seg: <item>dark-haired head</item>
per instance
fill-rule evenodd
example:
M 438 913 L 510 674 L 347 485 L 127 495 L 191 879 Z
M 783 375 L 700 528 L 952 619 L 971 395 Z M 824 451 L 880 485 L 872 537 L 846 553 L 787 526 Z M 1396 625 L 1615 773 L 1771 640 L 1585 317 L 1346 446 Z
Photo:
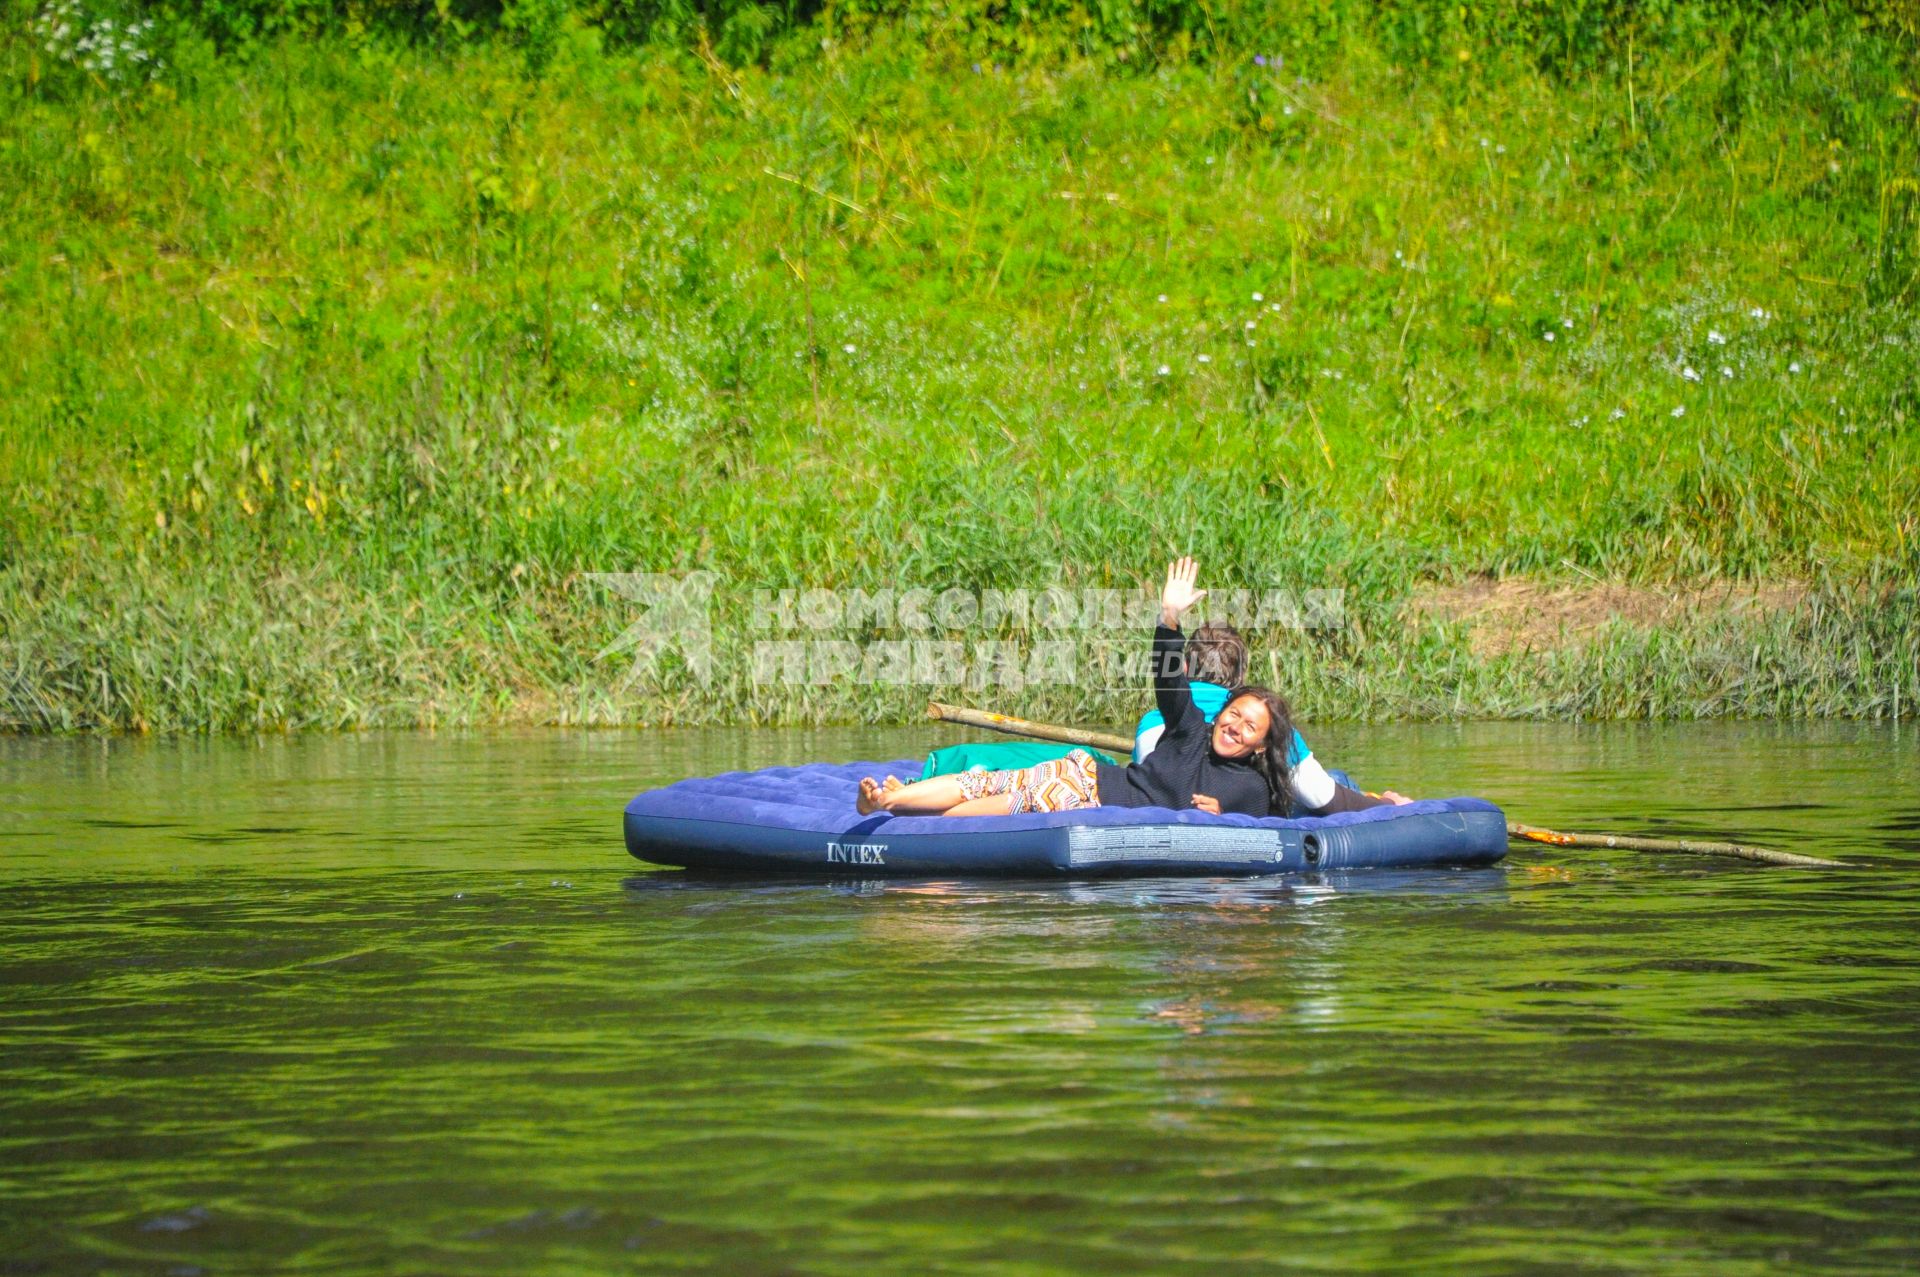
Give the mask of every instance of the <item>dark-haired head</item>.
M 1260 686 L 1242 686 L 1232 691 L 1228 703 L 1214 721 L 1211 743 L 1214 754 L 1224 758 L 1245 758 L 1266 781 L 1272 810 L 1278 814 L 1287 812 L 1292 806 L 1289 753 L 1294 731 L 1289 704 L 1278 693 Z

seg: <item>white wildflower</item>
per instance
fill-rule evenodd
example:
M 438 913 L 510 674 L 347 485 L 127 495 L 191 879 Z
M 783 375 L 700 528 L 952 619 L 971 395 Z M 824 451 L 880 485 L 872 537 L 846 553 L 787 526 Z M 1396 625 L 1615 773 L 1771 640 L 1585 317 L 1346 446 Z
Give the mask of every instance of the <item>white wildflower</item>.
M 1671 411 L 1671 416 L 1675 418 L 1679 418 L 1684 416 L 1686 411 L 1684 405 L 1678 405 Z
M 1799 374 L 1802 370 L 1800 363 L 1796 361 L 1789 363 L 1788 370 L 1790 374 Z
M 1690 382 L 1697 382 L 1701 381 L 1701 375 L 1694 369 L 1691 366 L 1683 367 L 1682 374 L 1683 378 Z
M 1725 336 L 1717 330 L 1710 330 L 1707 339 L 1710 344 L 1719 345 L 1723 345 L 1727 342 Z
M 1204 353 L 1202 353 L 1197 356 L 1198 363 L 1206 364 L 1211 362 L 1211 355 Z
M 1164 377 L 1170 375 L 1171 370 L 1168 365 L 1163 364 L 1157 368 L 1156 375 Z
M 1720 372 L 1722 377 L 1729 380 L 1734 377 L 1734 371 L 1730 366 L 1722 365 Z
M 1264 301 L 1263 294 L 1257 291 L 1251 294 L 1251 300 L 1257 303 Z

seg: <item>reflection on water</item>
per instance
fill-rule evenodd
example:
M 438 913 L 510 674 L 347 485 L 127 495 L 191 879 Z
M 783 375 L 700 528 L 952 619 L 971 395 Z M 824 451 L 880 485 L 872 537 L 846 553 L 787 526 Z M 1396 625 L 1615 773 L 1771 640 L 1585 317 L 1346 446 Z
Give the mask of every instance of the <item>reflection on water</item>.
M 0 930 L 0 1272 L 726 1272 L 1316 1270 L 1905 1271 L 1920 1263 L 1920 945 L 1915 939 L 1920 753 L 1893 729 L 1751 725 L 1606 728 L 1488 725 L 1321 731 L 1315 749 L 1369 781 L 1421 792 L 1481 792 L 1536 823 L 1735 836 L 1874 864 L 1843 875 L 1669 857 L 1527 849 L 1494 869 L 1348 873 L 1256 881 L 948 882 L 721 880 L 642 868 L 621 850 L 618 812 L 633 790 L 689 774 L 822 758 L 909 757 L 952 736 L 934 728 L 887 732 L 503 733 L 196 741 L 0 740 L 0 850 L 10 887 Z

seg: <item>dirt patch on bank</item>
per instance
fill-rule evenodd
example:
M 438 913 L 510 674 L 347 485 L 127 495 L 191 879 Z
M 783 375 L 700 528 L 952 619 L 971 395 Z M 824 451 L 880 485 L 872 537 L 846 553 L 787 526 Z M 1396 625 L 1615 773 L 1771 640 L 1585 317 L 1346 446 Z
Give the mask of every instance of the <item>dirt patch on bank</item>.
M 1477 578 L 1461 585 L 1434 585 L 1416 593 L 1410 608 L 1415 618 L 1431 618 L 1467 624 L 1474 653 L 1483 656 L 1577 646 L 1614 621 L 1644 628 L 1742 615 L 1762 615 L 1791 611 L 1802 605 L 1809 588 L 1801 582 L 1648 586 L 1596 582 L 1551 584 L 1519 578 L 1502 579 Z

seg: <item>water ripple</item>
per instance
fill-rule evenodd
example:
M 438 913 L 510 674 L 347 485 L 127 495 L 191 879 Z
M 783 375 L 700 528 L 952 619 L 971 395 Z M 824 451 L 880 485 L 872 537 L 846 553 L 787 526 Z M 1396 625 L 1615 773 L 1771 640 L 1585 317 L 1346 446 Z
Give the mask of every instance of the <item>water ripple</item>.
M 620 853 L 616 813 L 630 790 L 674 774 L 809 756 L 907 755 L 922 739 L 767 735 L 746 746 L 690 736 L 517 734 L 235 743 L 1 742 L 10 892 L 0 931 L 0 1222 L 8 1270 L 297 1273 L 602 1271 L 815 1273 L 1268 1270 L 1900 1272 L 1920 1264 L 1920 944 L 1911 805 L 1855 811 L 1868 775 L 1913 774 L 1910 742 L 1839 729 L 1793 803 L 1766 791 L 1806 750 L 1794 733 L 1725 728 L 1604 734 L 1507 725 L 1315 737 L 1368 775 L 1401 758 L 1414 786 L 1519 792 L 1543 822 L 1691 829 L 1739 820 L 1741 834 L 1877 857 L 1883 868 L 1840 876 L 1629 854 L 1533 853 L 1496 869 L 1308 876 L 1265 882 L 737 881 L 641 870 Z M 1677 769 L 1714 791 L 1713 809 L 1649 800 Z

